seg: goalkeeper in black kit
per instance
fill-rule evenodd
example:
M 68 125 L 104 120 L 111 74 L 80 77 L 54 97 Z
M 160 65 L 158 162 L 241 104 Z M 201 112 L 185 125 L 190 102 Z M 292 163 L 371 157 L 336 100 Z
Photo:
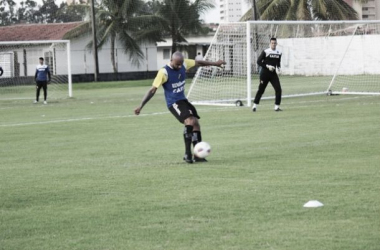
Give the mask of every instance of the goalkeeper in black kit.
M 269 82 L 271 83 L 275 91 L 275 104 L 274 111 L 282 111 L 280 108 L 281 101 L 282 91 L 278 75 L 281 70 L 281 57 L 282 53 L 276 49 L 277 43 L 276 38 L 270 38 L 270 48 L 264 50 L 260 55 L 257 61 L 257 65 L 261 66 L 260 75 L 260 82 L 258 90 L 255 97 L 254 102 L 252 109 L 253 112 L 256 112 L 257 106 L 260 102 L 260 100 Z

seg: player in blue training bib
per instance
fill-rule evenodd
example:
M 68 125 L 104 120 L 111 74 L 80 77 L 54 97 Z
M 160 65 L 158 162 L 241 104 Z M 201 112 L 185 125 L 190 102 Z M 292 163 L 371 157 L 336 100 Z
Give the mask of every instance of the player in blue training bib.
M 44 104 L 47 104 L 47 84 L 50 82 L 51 78 L 50 71 L 48 66 L 44 64 L 44 58 L 40 57 L 39 60 L 40 64 L 36 67 L 35 79 L 36 83 L 36 100 L 33 102 L 38 104 L 40 92 L 41 88 L 43 88 L 44 96 Z
M 191 150 L 191 145 L 195 146 L 198 142 L 202 141 L 200 127 L 198 119 L 200 119 L 195 108 L 187 99 L 185 95 L 186 71 L 195 66 L 216 66 L 220 67 L 226 63 L 225 61 L 221 60 L 214 62 L 199 60 L 194 60 L 184 59 L 182 52 L 175 52 L 172 56 L 169 64 L 159 70 L 151 88 L 144 97 L 139 107 L 135 109 L 134 113 L 138 116 L 144 106 L 155 94 L 158 87 L 163 86 L 167 105 L 171 113 L 176 117 L 178 121 L 185 125 L 184 131 L 185 153 L 184 160 L 188 163 L 193 163 L 192 151 Z M 194 161 L 199 162 L 205 162 L 205 159 L 194 157 Z

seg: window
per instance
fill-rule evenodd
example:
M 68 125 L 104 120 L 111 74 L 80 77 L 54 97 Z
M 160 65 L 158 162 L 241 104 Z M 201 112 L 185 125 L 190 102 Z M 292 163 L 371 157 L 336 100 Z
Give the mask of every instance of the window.
M 368 18 L 368 15 L 363 15 L 362 18 Z
M 163 59 L 170 59 L 170 49 L 164 49 L 163 52 Z

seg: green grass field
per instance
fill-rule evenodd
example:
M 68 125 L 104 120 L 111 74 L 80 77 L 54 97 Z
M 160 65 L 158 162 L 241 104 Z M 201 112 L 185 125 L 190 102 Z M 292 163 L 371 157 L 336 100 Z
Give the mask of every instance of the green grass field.
M 122 249 L 143 250 L 147 249 L 200 250 L 220 249 L 299 250 L 380 250 L 380 98 L 376 96 L 320 96 L 284 99 L 281 114 L 273 111 L 273 100 L 264 100 L 255 114 L 247 108 L 198 106 L 204 139 L 211 144 L 213 150 L 208 163 L 187 164 L 182 161 L 184 150 L 182 134 L 183 126 L 166 110 L 162 88 L 147 105 L 140 116 L 135 116 L 132 110 L 139 104 L 151 81 L 133 82 L 95 83 L 74 85 L 74 98 L 56 101 L 52 100 L 46 105 L 30 103 L 35 93 L 31 87 L 31 100 L 0 100 L 0 249 L 9 250 L 95 249 L 99 250 Z M 310 200 L 318 200 L 325 205 L 320 208 L 303 208 L 303 204 Z

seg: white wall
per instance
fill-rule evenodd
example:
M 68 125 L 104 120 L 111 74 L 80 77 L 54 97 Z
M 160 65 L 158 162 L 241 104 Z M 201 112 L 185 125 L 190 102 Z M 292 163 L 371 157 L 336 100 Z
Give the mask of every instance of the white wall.
M 129 56 L 125 54 L 120 43 L 116 43 L 117 53 L 117 62 L 118 72 L 149 71 L 153 71 L 157 70 L 157 49 L 156 45 L 152 43 L 148 44 L 141 44 L 140 47 L 144 55 L 144 59 L 140 61 L 140 65 L 138 66 L 133 64 Z M 72 74 L 90 74 L 94 72 L 94 63 L 93 54 L 86 47 L 86 46 L 90 40 L 89 36 L 71 41 L 71 66 Z M 18 59 L 20 71 L 20 76 L 25 76 L 24 67 L 24 57 L 23 48 L 26 52 L 27 76 L 34 76 L 37 64 L 39 63 L 39 57 L 44 57 L 44 52 L 50 51 L 54 51 L 50 44 L 38 45 L 23 45 L 21 44 L 8 49 L 11 52 L 16 52 L 15 55 Z M 66 45 L 62 45 L 60 46 L 55 46 L 55 68 L 51 70 L 56 75 L 66 75 L 68 71 L 67 56 Z M 111 61 L 110 49 L 110 45 L 109 43 L 102 47 L 104 48 L 98 51 L 99 67 L 100 73 L 113 73 L 113 69 Z
M 140 44 L 140 47 L 144 55 L 144 59 L 140 61 L 140 65 L 134 65 L 129 55 L 125 54 L 121 44 L 118 40 L 116 43 L 117 54 L 115 56 L 117 63 L 118 72 L 148 71 L 153 71 L 157 69 L 157 64 L 156 60 L 157 56 L 157 51 L 155 43 L 144 44 Z M 72 70 L 72 74 L 94 73 L 94 62 L 93 55 L 90 50 L 86 49 L 86 47 L 91 38 L 88 36 L 80 39 L 76 39 L 71 42 L 71 46 Z M 110 43 L 106 43 L 102 49 L 98 51 L 99 69 L 100 73 L 113 73 L 113 67 L 111 62 Z
M 39 58 L 44 56 L 44 52 L 54 51 L 50 48 L 51 44 L 39 45 L 23 45 L 21 44 L 9 49 L 11 52 L 16 52 L 14 56 L 16 56 L 19 64 L 20 76 L 25 76 L 25 65 L 26 63 L 27 76 L 34 76 L 36 71 L 36 67 L 39 63 Z M 55 54 L 57 63 L 56 72 L 58 74 L 67 74 L 67 60 L 66 51 L 61 47 L 56 47 Z M 26 52 L 26 61 L 25 63 L 24 56 L 24 48 Z
M 169 53 L 171 56 L 171 46 L 159 46 L 161 47 L 157 47 L 157 70 L 158 70 L 163 67 L 170 62 L 170 58 L 164 58 L 164 50 L 166 49 L 170 50 L 170 53 Z M 202 54 L 202 49 L 203 49 L 201 45 L 197 45 L 196 48 L 196 54 L 197 56 L 198 52 Z M 182 51 L 183 54 L 186 59 L 196 59 L 194 58 L 189 58 L 188 54 L 186 51 Z
M 380 35 L 367 35 L 365 36 L 354 36 L 350 45 L 349 44 L 352 36 L 328 37 L 304 38 L 282 39 L 278 39 L 278 49 L 282 51 L 282 70 L 283 74 L 294 75 L 304 75 L 308 76 L 321 75 L 334 75 L 341 61 L 342 63 L 337 74 L 344 75 L 371 74 L 380 74 L 380 47 L 376 45 L 380 44 Z M 346 54 L 347 45 L 349 48 Z
M 157 45 L 157 70 L 161 68 L 165 65 L 170 61 L 170 58 L 164 58 L 164 49 L 169 49 L 171 54 L 172 39 L 170 38 L 166 38 L 164 42 L 158 42 Z M 211 35 L 199 36 L 187 37 L 186 39 L 188 44 L 192 46 L 196 45 L 196 55 L 197 55 L 199 51 L 202 55 L 203 53 L 203 46 L 206 45 L 210 45 L 213 39 L 214 35 L 215 34 L 209 34 Z M 185 50 L 183 53 L 186 59 L 187 58 L 188 58 L 188 54 Z M 194 58 L 189 58 L 190 59 L 196 59 Z

